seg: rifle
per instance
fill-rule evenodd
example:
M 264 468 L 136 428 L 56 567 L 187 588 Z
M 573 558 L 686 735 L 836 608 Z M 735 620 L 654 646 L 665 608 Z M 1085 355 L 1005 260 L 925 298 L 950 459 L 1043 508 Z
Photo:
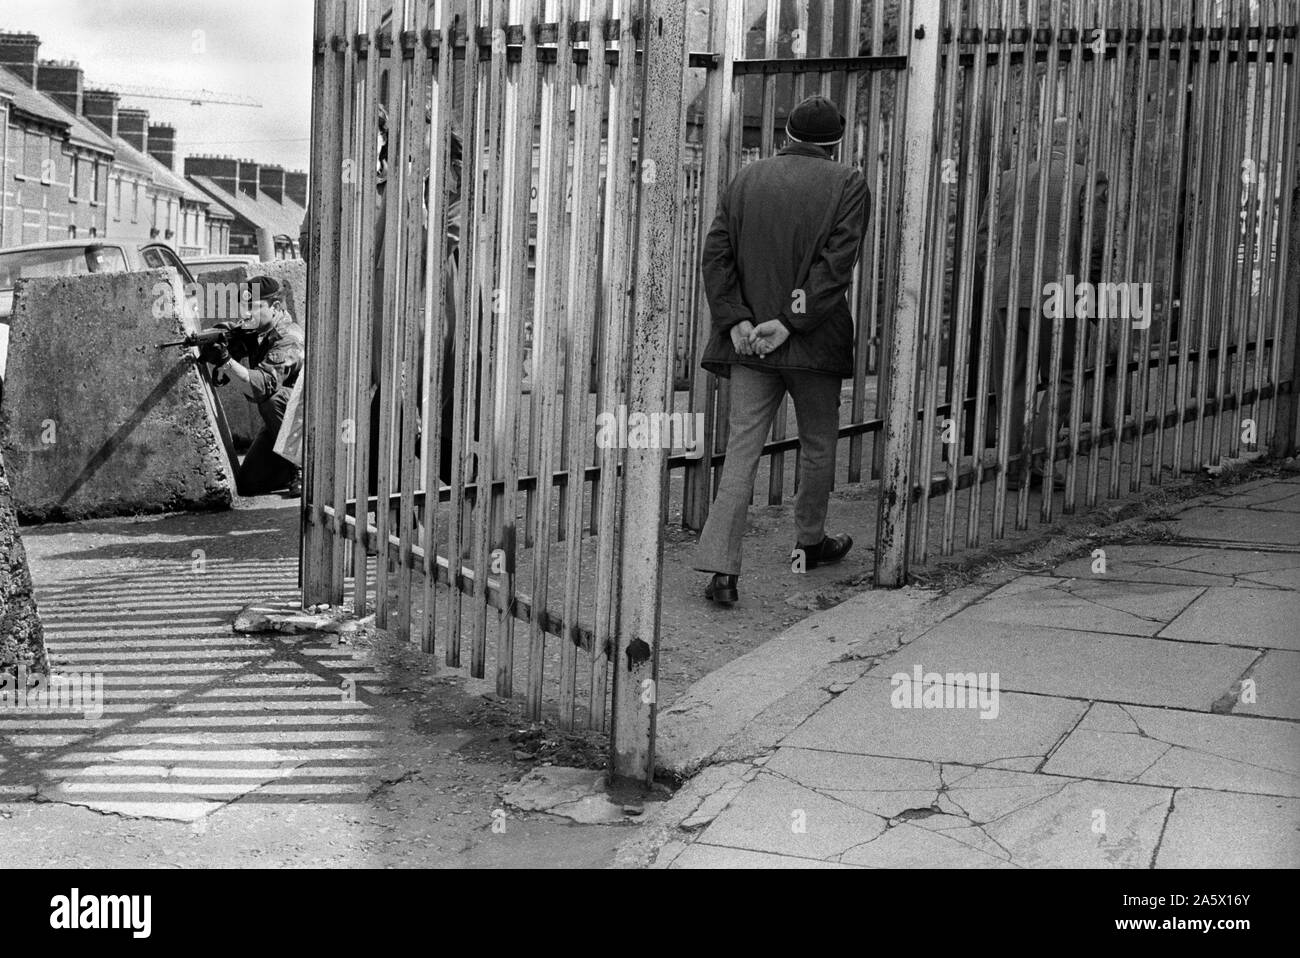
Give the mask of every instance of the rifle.
M 229 346 L 237 337 L 241 331 L 221 323 L 211 329 L 187 335 L 183 340 L 159 344 L 156 348 L 161 349 L 176 347 L 195 348 L 201 350 L 208 346 L 219 344 Z M 230 379 L 223 372 L 219 372 L 215 382 L 215 386 L 224 386 Z M 192 356 L 191 361 L 201 365 L 200 359 Z
M 177 347 L 192 348 L 203 348 L 210 345 L 223 344 L 228 345 L 232 337 L 232 329 L 216 327 L 202 332 L 189 334 L 182 340 L 157 345 L 158 349 Z

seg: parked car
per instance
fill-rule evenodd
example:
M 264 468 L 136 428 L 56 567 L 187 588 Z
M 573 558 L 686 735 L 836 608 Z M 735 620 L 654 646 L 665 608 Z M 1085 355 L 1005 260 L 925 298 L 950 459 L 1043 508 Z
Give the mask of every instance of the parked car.
M 255 255 L 247 255 L 229 254 L 231 255 L 187 257 L 182 260 L 195 276 L 199 276 L 215 272 L 222 272 L 238 268 L 242 266 L 253 265 L 260 262 L 260 258 Z
M 194 275 L 170 246 L 160 242 L 137 244 L 92 238 L 92 240 L 66 240 L 25 245 L 0 250 L 0 389 L 2 389 L 6 370 L 10 320 L 14 299 L 14 290 L 17 280 L 25 278 L 64 277 L 171 267 L 177 271 L 183 285 L 194 283 Z M 193 315 L 198 316 L 198 304 L 191 304 Z

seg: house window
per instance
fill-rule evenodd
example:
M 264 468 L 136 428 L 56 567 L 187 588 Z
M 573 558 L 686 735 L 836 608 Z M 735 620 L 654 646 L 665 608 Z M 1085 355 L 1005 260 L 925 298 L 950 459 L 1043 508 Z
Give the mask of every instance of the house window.
M 68 227 L 68 234 L 69 238 L 76 238 L 77 234 L 77 227 L 75 224 Z
M 132 183 L 133 192 L 132 207 L 132 215 L 131 220 L 134 224 L 138 222 L 140 202 L 140 191 L 139 182 Z
M 83 178 L 81 174 L 82 161 L 74 155 L 70 158 L 72 177 L 72 185 L 71 196 L 74 198 L 82 198 L 82 192 Z
M 120 176 L 113 179 L 114 199 L 114 219 L 120 221 L 122 216 L 122 181 Z
M 97 161 L 91 161 L 92 178 L 92 182 L 91 186 L 92 190 L 91 197 L 92 201 L 98 201 L 101 199 L 100 182 L 100 163 Z
M 23 175 L 33 179 L 39 179 L 42 174 L 42 163 L 43 155 L 48 157 L 48 150 L 46 138 L 40 134 L 27 129 L 24 136 Z

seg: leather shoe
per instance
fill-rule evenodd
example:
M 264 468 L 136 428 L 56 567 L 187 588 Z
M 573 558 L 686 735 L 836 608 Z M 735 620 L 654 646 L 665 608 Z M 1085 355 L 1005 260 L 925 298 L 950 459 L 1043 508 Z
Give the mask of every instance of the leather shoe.
M 805 569 L 813 569 L 820 565 L 836 563 L 843 559 L 851 549 L 853 542 L 851 536 L 844 534 L 833 536 L 826 536 L 819 544 L 811 546 L 801 545 L 796 547 L 796 554 L 801 550 L 805 558 Z
M 738 576 L 716 573 L 705 588 L 705 596 L 708 600 L 721 605 L 731 605 L 738 601 Z

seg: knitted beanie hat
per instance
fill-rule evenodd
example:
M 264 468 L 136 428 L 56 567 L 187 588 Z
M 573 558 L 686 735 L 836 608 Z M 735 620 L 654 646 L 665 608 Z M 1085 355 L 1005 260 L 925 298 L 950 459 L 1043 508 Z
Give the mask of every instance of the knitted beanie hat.
M 822 96 L 813 96 L 800 103 L 791 113 L 787 123 L 786 132 L 792 138 L 799 141 L 816 145 L 829 146 L 838 143 L 843 139 L 846 122 L 844 117 L 832 101 Z

